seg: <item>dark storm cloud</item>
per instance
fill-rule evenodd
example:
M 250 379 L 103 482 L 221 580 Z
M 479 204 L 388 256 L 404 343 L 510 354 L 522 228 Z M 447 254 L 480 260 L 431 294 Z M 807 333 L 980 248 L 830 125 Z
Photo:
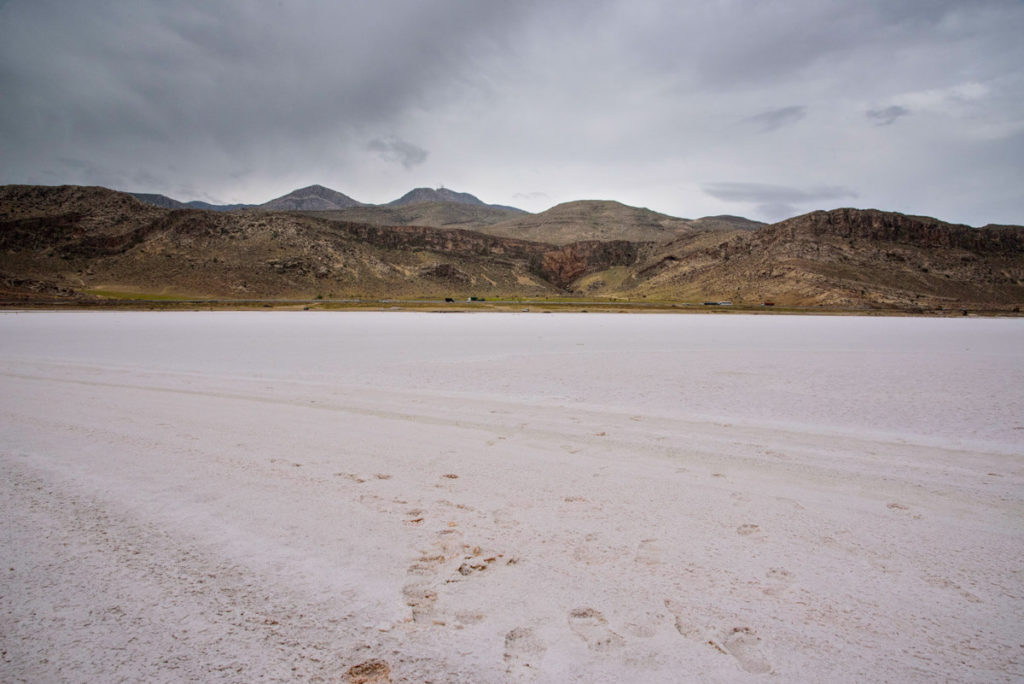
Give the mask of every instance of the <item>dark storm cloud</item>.
M 955 28 L 971 12 L 1011 7 L 1015 0 L 976 0 L 965 13 L 965 4 L 959 0 L 862 0 L 855 2 L 819 2 L 815 0 L 788 0 L 784 3 L 741 1 L 730 3 L 708 3 L 699 11 L 708 21 L 695 27 L 714 25 L 716 30 L 685 36 L 703 48 L 695 52 L 694 73 L 701 82 L 710 88 L 728 88 L 759 83 L 774 83 L 800 77 L 808 68 L 823 64 L 839 64 L 850 51 L 879 51 L 889 55 L 895 45 L 905 45 L 910 38 L 930 32 L 938 36 Z M 665 31 L 675 26 L 670 22 L 665 22 Z
M 869 205 L 976 222 L 1023 220 L 1022 163 L 1002 152 L 1024 126 L 1024 4 L 1016 0 L 821 0 L 685 2 L 666 0 L 521 0 L 376 0 L 132 0 L 0 0 L 0 182 L 99 184 L 190 199 L 259 202 L 317 182 L 370 201 L 384 201 L 442 178 L 460 190 L 541 211 L 550 202 L 605 195 L 684 216 L 754 210 L 775 214 L 849 196 L 854 187 Z M 700 189 L 708 177 L 777 179 L 778 186 L 716 183 Z M 913 115 L 913 136 L 896 124 Z
M 385 160 L 399 163 L 407 169 L 424 162 L 428 155 L 428 151 L 409 142 L 393 137 L 385 139 L 373 139 L 367 146 L 369 150 L 376 152 Z
M 842 199 L 856 198 L 858 194 L 850 188 L 839 186 L 817 186 L 806 188 L 799 188 L 768 184 L 741 182 L 717 182 L 703 186 L 703 191 L 715 198 L 731 202 L 747 203 L 756 205 L 756 209 L 761 216 L 773 220 L 777 220 L 790 217 L 798 213 L 801 205 L 815 204 Z
M 277 3 L 243 1 L 199 2 L 72 3 L 49 0 L 13 0 L 5 9 L 0 31 L 0 89 L 6 100 L 0 111 L 0 136 L 7 167 L 74 171 L 59 160 L 63 157 L 87 157 L 94 168 L 110 167 L 106 180 L 121 175 L 131 159 L 145 160 L 158 174 L 171 160 L 183 168 L 216 166 L 222 176 L 261 166 L 294 167 L 339 155 L 339 148 L 366 140 L 410 107 L 426 107 L 453 94 L 452 88 L 472 88 L 471 57 L 499 42 L 501 32 L 516 24 L 528 4 L 401 0 L 382 3 L 301 1 Z M 392 150 L 405 163 L 416 163 L 419 148 L 398 143 Z
M 796 123 L 806 115 L 806 106 L 790 106 L 766 111 L 744 119 L 744 122 L 753 125 L 763 132 L 769 132 L 790 124 Z
M 901 106 L 891 106 L 887 108 L 868 110 L 865 115 L 870 119 L 874 121 L 876 125 L 881 126 L 893 124 L 898 119 L 911 113 L 910 110 Z

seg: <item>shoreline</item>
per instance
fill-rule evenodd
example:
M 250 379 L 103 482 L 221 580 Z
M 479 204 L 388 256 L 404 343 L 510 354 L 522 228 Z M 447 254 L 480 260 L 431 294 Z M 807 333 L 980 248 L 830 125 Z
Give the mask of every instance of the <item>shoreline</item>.
M 0 300 L 0 311 L 24 310 L 55 311 L 331 311 L 339 312 L 382 311 L 399 311 L 429 313 L 631 313 L 787 315 L 951 318 L 968 316 L 1018 318 L 1023 315 L 1017 307 L 997 308 L 953 307 L 946 309 L 904 308 L 853 308 L 819 305 L 708 305 L 697 302 L 667 302 L 567 300 L 563 301 L 497 299 L 471 302 L 424 299 L 258 299 L 245 300 L 125 298 L 87 301 Z

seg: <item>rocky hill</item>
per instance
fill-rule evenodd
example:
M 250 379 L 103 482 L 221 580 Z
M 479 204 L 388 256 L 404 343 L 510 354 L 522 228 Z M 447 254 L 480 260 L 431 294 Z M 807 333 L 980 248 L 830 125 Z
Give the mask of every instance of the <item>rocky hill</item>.
M 1019 306 L 1024 303 L 1024 226 L 974 228 L 946 223 L 935 219 L 874 210 L 839 209 L 810 213 L 750 232 L 721 233 L 714 237 L 683 238 L 655 249 L 619 288 L 651 296 L 675 296 L 746 301 L 775 301 L 781 304 L 918 309 Z
M 312 185 L 298 189 L 260 205 L 260 209 L 275 211 L 313 211 L 336 210 L 363 204 L 342 193 L 320 185 Z
M 521 210 L 504 208 L 490 205 L 432 201 L 398 206 L 382 205 L 364 205 L 335 211 L 317 212 L 318 216 L 332 219 L 368 223 L 376 225 L 408 225 L 461 228 L 475 230 L 524 214 Z
M 180 209 L 189 208 L 188 204 L 161 194 L 130 192 L 130 194 L 144 203 L 162 208 L 171 209 Z
M 388 203 L 388 206 L 401 206 L 426 202 L 450 202 L 462 204 L 479 205 L 485 204 L 481 200 L 469 193 L 459 192 L 444 188 L 433 189 L 424 187 L 420 187 L 412 190 L 401 197 Z
M 729 215 L 720 215 L 716 216 L 709 216 L 691 220 L 688 220 L 691 226 L 698 230 L 705 231 L 722 231 L 745 230 L 751 231 L 760 229 L 766 225 L 765 223 L 748 219 L 744 217 Z
M 412 190 L 401 197 L 388 203 L 387 207 L 399 207 L 427 203 L 445 203 L 488 207 L 518 213 L 526 213 L 519 209 L 507 206 L 487 204 L 470 193 L 454 191 L 443 187 L 436 189 L 421 187 Z
M 632 207 L 615 201 L 597 200 L 583 200 L 560 204 L 544 212 L 511 217 L 498 223 L 476 226 L 476 230 L 495 235 L 540 241 L 564 245 L 583 240 L 606 240 L 621 239 L 639 242 L 667 242 L 695 231 L 752 229 L 765 225 L 744 218 L 723 216 L 692 220 L 677 218 L 642 208 Z
M 927 311 L 972 308 L 1011 310 L 1024 304 L 1024 228 L 1016 226 L 967 227 L 926 218 L 872 210 L 842 209 L 812 213 L 753 230 L 742 219 L 715 216 L 716 230 L 697 230 L 692 223 L 613 203 L 573 203 L 561 206 L 561 215 L 579 221 L 586 229 L 563 222 L 559 240 L 524 239 L 456 228 L 421 225 L 386 225 L 350 220 L 349 209 L 310 213 L 245 210 L 230 213 L 155 207 L 125 193 L 86 187 L 1 186 L 0 191 L 0 297 L 5 301 L 83 299 L 99 295 L 136 294 L 233 299 L 428 296 L 531 296 L 570 295 L 698 302 L 729 299 L 737 304 L 818 305 Z M 642 217 L 647 223 L 621 221 L 617 234 L 613 217 Z M 603 239 L 567 240 L 571 235 L 591 237 L 596 224 Z M 387 211 L 425 211 L 412 205 Z
M 129 193 L 143 202 L 158 207 L 172 209 L 192 208 L 225 211 L 252 208 L 274 211 L 338 211 L 357 208 L 377 209 L 366 214 L 371 222 L 385 223 L 388 215 L 409 216 L 408 207 L 423 205 L 427 208 L 414 211 L 412 215 L 429 222 L 422 225 L 445 225 L 459 220 L 447 221 L 438 208 L 454 208 L 463 210 L 463 217 L 472 215 L 475 210 L 488 221 L 490 217 L 489 210 L 502 218 L 527 213 L 515 207 L 486 204 L 471 194 L 447 189 L 416 188 L 397 199 L 384 205 L 365 204 L 335 190 L 319 185 L 310 185 L 259 205 L 241 204 L 217 205 L 199 201 L 182 202 L 160 194 L 146 193 Z M 468 222 L 464 217 L 462 223 Z
M 121 193 L 100 188 L 5 186 L 0 187 L 0 292 L 9 300 L 89 296 L 98 293 L 146 293 L 185 297 L 252 298 L 311 297 L 522 294 L 531 296 L 559 294 L 580 274 L 621 265 L 636 260 L 636 248 L 627 243 L 582 245 L 569 252 L 552 245 L 501 238 L 463 230 L 410 226 L 376 226 L 289 212 L 245 211 L 232 213 L 158 208 Z
M 235 204 L 219 205 L 196 200 L 187 202 L 181 202 L 161 194 L 143 193 L 128 193 L 145 203 L 163 208 L 175 209 L 176 208 L 187 208 L 202 209 L 216 211 L 234 211 L 239 209 L 250 208 L 255 205 L 241 204 Z

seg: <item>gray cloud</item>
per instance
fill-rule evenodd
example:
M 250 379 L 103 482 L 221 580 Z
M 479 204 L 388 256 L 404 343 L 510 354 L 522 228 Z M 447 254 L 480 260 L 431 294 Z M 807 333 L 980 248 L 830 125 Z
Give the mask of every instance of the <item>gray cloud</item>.
M 447 0 L 426 5 L 416 0 L 391 0 L 379 3 L 297 1 L 267 5 L 238 0 L 210 3 L 193 0 L 171 3 L 145 0 L 127 5 L 111 1 L 86 5 L 52 0 L 11 0 L 0 25 L 0 92 L 5 92 L 5 106 L 0 109 L 0 134 L 6 163 L 31 169 L 47 168 L 81 182 L 87 175 L 60 158 L 88 158 L 95 169 L 107 168 L 106 178 L 119 175 L 129 156 L 157 165 L 169 162 L 194 175 L 212 179 L 250 171 L 286 175 L 313 167 L 333 172 L 359 140 L 373 139 L 411 108 L 425 108 L 472 87 L 472 58 L 487 54 L 503 31 L 518 25 L 525 10 L 502 3 L 463 3 Z M 417 151 L 399 144 L 391 152 L 414 164 Z M 380 26 L 387 26 L 392 39 L 381 39 Z
M 868 110 L 865 115 L 879 126 L 890 125 L 903 116 L 910 114 L 910 110 L 901 106 L 895 105 L 888 108 Z
M 547 193 L 537 191 L 531 192 L 517 192 L 513 194 L 513 199 L 526 200 L 544 200 L 551 199 Z
M 406 141 L 393 137 L 385 139 L 374 139 L 367 145 L 368 149 L 379 154 L 385 160 L 399 163 L 407 169 L 425 162 L 428 155 L 428 151 Z
M 796 122 L 805 117 L 807 108 L 805 106 L 795 105 L 781 108 L 768 110 L 744 119 L 744 122 L 754 125 L 763 132 L 768 132 Z
M 592 197 L 614 198 L 682 216 L 800 208 L 834 199 L 811 192 L 822 177 L 838 188 L 855 188 L 864 204 L 969 223 L 1024 222 L 1024 160 L 1005 151 L 1024 125 L 1024 5 L 1017 0 L 892 0 L 683 3 L 666 0 L 566 0 L 555 3 L 443 0 L 356 0 L 222 1 L 0 0 L 0 182 L 86 183 L 181 196 L 184 190 L 225 201 L 259 202 L 317 182 L 367 201 L 386 201 L 439 178 L 458 190 L 541 211 L 547 201 Z M 777 178 L 778 186 L 805 193 L 759 200 L 735 186 L 703 185 L 706 178 Z M 913 115 L 913 136 L 888 123 Z M 850 121 L 850 113 L 876 125 L 869 130 Z M 543 194 L 515 198 L 523 187 Z M 972 183 L 957 172 L 970 164 Z
M 696 74 L 706 86 L 718 89 L 765 82 L 775 83 L 800 78 L 817 66 L 836 68 L 850 52 L 875 51 L 882 55 L 890 55 L 892 44 L 905 45 L 924 33 L 938 37 L 951 29 L 970 24 L 971 11 L 965 11 L 963 3 L 956 0 L 871 0 L 823 3 L 812 0 L 789 0 L 784 6 L 741 0 L 734 3 L 719 3 L 700 8 L 708 20 L 707 24 L 694 22 L 692 33 L 685 37 L 695 41 L 698 48 Z M 979 0 L 974 6 L 975 11 L 1010 9 L 1014 0 Z M 719 23 L 716 31 L 701 30 Z M 664 31 L 675 27 L 670 23 L 665 23 Z
M 799 188 L 768 184 L 741 182 L 717 182 L 704 185 L 702 190 L 713 197 L 730 202 L 754 204 L 760 216 L 773 220 L 788 218 L 798 213 L 800 206 L 835 200 L 855 198 L 859 195 L 850 188 L 839 186 L 816 186 L 805 188 Z
M 818 186 L 804 189 L 768 184 L 741 182 L 719 182 L 706 184 L 703 188 L 704 192 L 719 199 L 744 202 L 803 202 L 857 197 L 857 193 L 848 188 L 840 186 Z

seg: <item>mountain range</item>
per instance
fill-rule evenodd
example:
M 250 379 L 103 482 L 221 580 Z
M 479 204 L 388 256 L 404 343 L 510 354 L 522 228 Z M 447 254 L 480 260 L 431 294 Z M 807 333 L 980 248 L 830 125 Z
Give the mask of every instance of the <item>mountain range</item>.
M 814 212 L 769 225 L 731 216 L 682 219 L 610 201 L 571 201 L 537 214 L 485 204 L 465 193 L 434 191 L 412 195 L 428 201 L 365 205 L 321 186 L 305 188 L 256 208 L 222 211 L 160 206 L 125 193 L 97 187 L 0 185 L 0 299 L 8 302 L 90 301 L 102 295 L 226 299 L 385 297 L 575 297 L 690 302 L 730 300 L 738 305 L 823 306 L 857 310 L 950 311 L 982 309 L 1010 312 L 1024 304 L 1024 226 L 990 226 L 976 228 L 892 212 L 848 208 Z M 296 209 L 313 204 L 327 209 Z
M 666 241 L 692 230 L 716 230 L 755 229 L 766 224 L 735 216 L 713 216 L 694 220 L 678 218 L 613 201 L 587 200 L 562 203 L 540 214 L 531 214 L 515 207 L 485 203 L 470 193 L 454 191 L 446 188 L 415 188 L 396 200 L 380 205 L 362 203 L 344 194 L 320 185 L 311 185 L 258 205 L 211 205 L 200 202 L 183 203 L 162 195 L 129 193 L 144 202 L 161 208 L 180 209 L 190 208 L 229 211 L 244 209 L 314 212 L 321 217 L 383 225 L 408 225 L 467 228 L 497 236 L 526 239 L 563 245 L 582 240 Z
M 316 211 L 337 210 L 361 206 L 377 206 L 363 203 L 335 190 L 315 184 L 297 189 L 284 195 L 261 204 L 236 204 L 218 205 L 199 201 L 181 202 L 161 194 L 143 193 L 129 193 L 143 202 L 163 208 L 177 209 L 191 208 L 218 211 L 233 211 L 241 209 L 260 209 L 280 211 Z M 518 213 L 526 213 L 517 208 L 500 205 L 488 205 L 469 193 L 457 192 L 444 188 L 435 189 L 422 187 L 412 190 L 401 197 L 382 206 L 399 207 L 427 202 L 451 203 L 478 206 L 484 206 L 507 210 Z

